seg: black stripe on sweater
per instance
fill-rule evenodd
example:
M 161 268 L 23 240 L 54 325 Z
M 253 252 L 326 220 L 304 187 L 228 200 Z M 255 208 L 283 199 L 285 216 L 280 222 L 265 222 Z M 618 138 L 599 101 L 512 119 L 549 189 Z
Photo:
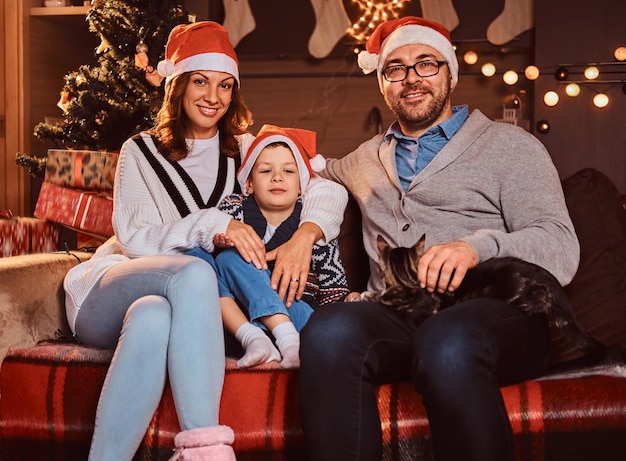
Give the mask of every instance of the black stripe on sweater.
M 184 217 L 190 214 L 190 210 L 178 189 L 162 165 L 156 158 L 153 152 L 147 146 L 141 135 L 137 135 L 132 138 L 135 143 L 136 143 L 152 167 L 162 183 L 166 191 L 172 200 L 182 217 Z

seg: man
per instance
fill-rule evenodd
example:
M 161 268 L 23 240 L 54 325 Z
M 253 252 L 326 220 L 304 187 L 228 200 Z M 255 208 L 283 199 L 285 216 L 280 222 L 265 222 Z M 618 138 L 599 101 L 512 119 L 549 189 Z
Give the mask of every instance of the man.
M 418 265 L 418 282 L 428 290 L 456 290 L 468 269 L 491 257 L 516 256 L 546 268 L 564 285 L 571 280 L 579 264 L 579 244 L 566 208 L 558 174 L 546 150 L 536 138 L 518 127 L 492 122 L 477 110 L 469 114 L 467 106 L 452 106 L 449 98 L 458 80 L 458 64 L 448 31 L 441 25 L 415 16 L 383 22 L 373 33 L 358 61 L 365 73 L 376 70 L 380 89 L 396 120 L 385 133 L 368 140 L 344 158 L 328 161 L 325 175 L 347 187 L 358 203 L 363 215 L 364 241 L 371 267 L 370 290 L 382 289 L 376 251 L 376 236 L 380 234 L 394 246 L 411 246 L 425 233 L 427 250 Z M 377 303 L 363 302 L 336 304 L 316 310 L 301 335 L 301 417 L 311 461 L 380 460 L 382 448 L 380 422 L 374 390 L 382 383 L 409 379 L 421 394 L 429 419 L 436 461 L 504 461 L 513 459 L 512 432 L 499 387 L 537 376 L 546 362 L 549 348 L 548 327 L 544 318 L 532 318 L 503 302 L 486 298 L 457 304 L 433 316 L 417 329 Z

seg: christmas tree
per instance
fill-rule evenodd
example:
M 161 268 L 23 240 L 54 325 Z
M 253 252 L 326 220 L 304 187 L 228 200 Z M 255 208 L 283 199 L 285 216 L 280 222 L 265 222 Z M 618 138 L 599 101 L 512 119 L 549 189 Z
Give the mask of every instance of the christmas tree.
M 85 65 L 65 76 L 59 104 L 63 111 L 63 120 L 56 124 L 40 123 L 35 126 L 35 135 L 41 141 L 52 141 L 56 148 L 117 151 L 128 137 L 152 126 L 163 97 L 161 79 L 156 71 L 157 63 L 164 57 L 165 45 L 170 32 L 176 25 L 189 22 L 189 14 L 174 0 L 94 0 L 87 16 L 89 30 L 100 37 L 101 43 L 96 51 L 98 66 Z

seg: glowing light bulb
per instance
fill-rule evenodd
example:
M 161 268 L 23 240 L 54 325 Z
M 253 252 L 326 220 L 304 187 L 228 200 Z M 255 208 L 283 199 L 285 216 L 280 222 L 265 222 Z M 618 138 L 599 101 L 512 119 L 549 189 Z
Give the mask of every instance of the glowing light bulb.
M 593 103 L 596 107 L 601 108 L 603 108 L 607 106 L 609 102 L 609 99 L 607 95 L 602 93 L 600 93 L 593 97 Z
M 580 87 L 578 84 L 574 83 L 570 83 L 565 87 L 565 91 L 567 95 L 571 97 L 575 97 L 579 95 L 580 93 Z
M 492 77 L 496 72 L 496 68 L 494 64 L 492 63 L 486 63 L 481 67 L 481 71 L 484 76 L 488 77 Z
M 473 51 L 469 51 L 464 54 L 464 60 L 467 64 L 471 65 L 475 64 L 478 60 L 478 54 Z
M 559 98 L 558 94 L 554 91 L 549 91 L 544 94 L 544 102 L 547 106 L 552 107 L 558 104 L 559 100 Z
M 600 73 L 598 68 L 594 66 L 588 66 L 584 71 L 584 75 L 586 79 L 592 80 L 596 79 L 599 75 Z
M 513 71 L 514 70 L 509 70 L 503 74 L 503 80 L 506 84 L 511 85 L 515 85 L 513 84 L 517 83 L 519 77 L 518 76 L 517 72 Z
M 616 48 L 614 52 L 614 54 L 615 58 L 619 61 L 625 61 L 626 59 L 626 46 L 621 46 L 617 48 Z
M 539 69 L 535 66 L 534 65 L 530 65 L 526 67 L 524 72 L 525 76 L 528 80 L 535 80 L 539 77 L 540 73 Z

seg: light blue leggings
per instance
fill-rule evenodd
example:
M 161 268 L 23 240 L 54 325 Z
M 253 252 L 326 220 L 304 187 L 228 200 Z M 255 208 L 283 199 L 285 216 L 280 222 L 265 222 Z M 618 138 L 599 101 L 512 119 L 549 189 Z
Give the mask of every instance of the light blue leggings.
M 198 258 L 180 255 L 145 257 L 121 263 L 109 270 L 92 290 L 82 306 L 76 321 L 76 333 L 83 343 L 103 348 L 116 349 L 98 403 L 94 432 L 89 457 L 90 461 L 123 461 L 132 459 L 147 429 L 160 400 L 168 375 L 179 421 L 183 430 L 217 425 L 225 365 L 224 340 L 215 273 L 210 266 Z

